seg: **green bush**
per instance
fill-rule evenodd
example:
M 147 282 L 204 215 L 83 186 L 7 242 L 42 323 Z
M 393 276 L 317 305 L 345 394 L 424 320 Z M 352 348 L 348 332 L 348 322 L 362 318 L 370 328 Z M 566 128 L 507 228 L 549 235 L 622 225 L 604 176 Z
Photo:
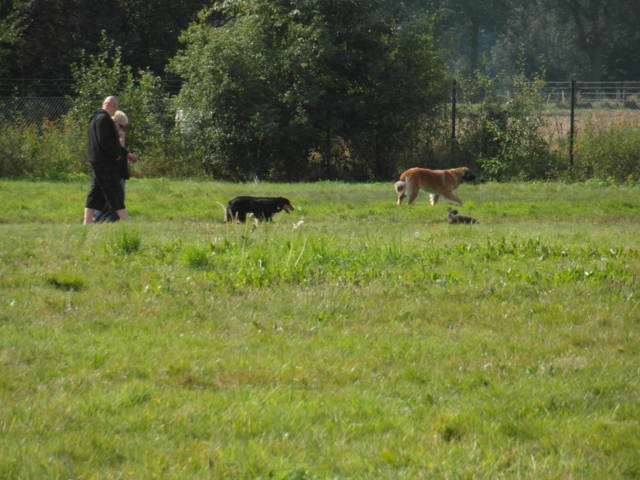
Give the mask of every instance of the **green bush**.
M 86 134 L 78 131 L 74 124 L 66 119 L 62 119 L 54 122 L 46 121 L 39 125 L 29 124 L 19 119 L 11 121 L 4 119 L 5 128 L 0 131 L 0 151 L 4 152 L 0 158 L 0 176 L 7 177 L 27 177 L 56 179 L 69 177 L 86 171 Z
M 104 98 L 109 95 L 118 95 L 120 107 L 127 115 L 130 121 L 127 131 L 127 147 L 139 156 L 140 161 L 132 170 L 134 175 L 149 177 L 169 176 L 174 177 L 197 177 L 205 174 L 199 153 L 193 149 L 174 128 L 175 110 L 171 96 L 163 90 L 160 79 L 146 70 L 133 74 L 130 67 L 122 63 L 120 49 L 115 47 L 112 41 L 103 36 L 100 54 L 94 55 L 83 55 L 80 62 L 72 67 L 75 94 L 70 98 L 71 108 L 67 115 L 55 121 L 45 121 L 40 124 L 30 123 L 19 117 L 1 118 L 4 127 L 0 131 L 0 177 L 27 177 L 57 179 L 88 173 L 87 152 L 87 129 L 90 115 L 100 107 Z
M 521 74 L 513 78 L 512 95 L 499 107 L 492 103 L 486 105 L 480 117 L 480 123 L 472 133 L 480 137 L 483 143 L 478 162 L 485 174 L 490 178 L 497 180 L 508 180 L 513 179 L 526 180 L 547 178 L 553 175 L 555 162 L 549 143 L 545 138 L 543 120 L 541 113 L 543 103 L 540 94 L 542 83 L 538 81 L 530 81 Z
M 103 35 L 100 54 L 94 55 L 83 55 L 81 62 L 72 68 L 75 85 L 75 94 L 69 120 L 76 124 L 78 131 L 82 132 L 86 145 L 86 130 L 90 116 L 100 106 L 103 99 L 109 95 L 117 95 L 120 107 L 128 116 L 129 122 L 126 133 L 127 148 L 138 155 L 141 161 L 133 169 L 134 174 L 147 177 L 170 176 L 174 177 L 203 175 L 204 171 L 198 155 L 185 144 L 181 135 L 175 129 L 175 109 L 173 100 L 163 88 L 160 78 L 147 71 L 141 71 L 134 74 L 129 66 L 122 63 L 120 48 Z
M 4 125 L 0 132 L 0 151 L 2 151 L 2 155 L 0 155 L 0 176 L 7 177 L 23 176 L 27 172 L 31 170 L 30 158 L 33 159 L 32 150 L 33 141 L 28 141 L 35 137 L 34 129 L 30 128 L 20 121 L 11 122 L 8 118 L 3 118 L 2 122 Z
M 444 66 L 437 55 L 431 33 L 432 17 L 415 18 L 394 2 L 301 2 L 291 12 L 277 2 L 258 0 L 251 2 L 216 2 L 181 36 L 185 46 L 171 62 L 170 71 L 186 79 L 178 98 L 185 125 L 209 173 L 220 178 L 249 180 L 256 177 L 274 181 L 332 179 L 360 180 L 390 178 L 396 174 L 396 153 L 411 135 L 413 126 L 439 105 Z
M 590 122 L 584 126 L 576 137 L 574 149 L 574 163 L 572 173 L 576 180 L 594 179 L 618 182 L 640 182 L 640 129 L 623 119 L 618 122 L 608 126 L 603 126 Z

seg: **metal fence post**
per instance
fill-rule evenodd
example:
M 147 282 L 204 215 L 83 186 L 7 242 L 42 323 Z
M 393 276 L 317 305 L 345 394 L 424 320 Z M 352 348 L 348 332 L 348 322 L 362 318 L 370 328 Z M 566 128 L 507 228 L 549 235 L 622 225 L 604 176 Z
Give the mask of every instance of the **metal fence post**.
M 574 133 L 575 111 L 575 101 L 576 83 L 575 79 L 571 79 L 571 93 L 570 116 L 570 121 L 569 144 L 569 165 L 573 167 L 574 159 L 573 153 L 574 139 Z
M 454 79 L 452 84 L 451 99 L 452 106 L 451 113 L 451 154 L 453 158 L 455 152 L 456 134 L 456 114 L 457 92 L 457 81 Z

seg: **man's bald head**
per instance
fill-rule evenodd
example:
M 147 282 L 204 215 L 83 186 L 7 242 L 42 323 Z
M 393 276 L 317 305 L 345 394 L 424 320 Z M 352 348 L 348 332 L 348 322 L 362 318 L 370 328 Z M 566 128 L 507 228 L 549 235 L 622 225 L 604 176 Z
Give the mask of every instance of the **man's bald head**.
M 118 101 L 117 97 L 113 96 L 110 96 L 106 97 L 103 103 L 102 108 L 106 111 L 107 111 L 110 116 L 113 116 L 118 109 Z

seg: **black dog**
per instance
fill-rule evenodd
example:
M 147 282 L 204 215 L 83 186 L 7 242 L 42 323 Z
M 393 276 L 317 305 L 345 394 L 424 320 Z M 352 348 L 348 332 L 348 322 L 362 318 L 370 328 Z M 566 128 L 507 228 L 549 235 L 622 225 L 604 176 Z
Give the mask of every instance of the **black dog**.
M 283 210 L 287 212 L 294 210 L 289 200 L 283 197 L 263 197 L 239 196 L 229 201 L 225 213 L 225 221 L 229 222 L 235 220 L 242 222 L 246 222 L 246 215 L 251 212 L 257 220 L 271 221 L 274 214 Z
M 454 209 L 448 208 L 448 224 L 456 224 L 461 223 L 472 224 L 479 223 L 478 220 L 472 217 L 458 215 L 458 211 Z

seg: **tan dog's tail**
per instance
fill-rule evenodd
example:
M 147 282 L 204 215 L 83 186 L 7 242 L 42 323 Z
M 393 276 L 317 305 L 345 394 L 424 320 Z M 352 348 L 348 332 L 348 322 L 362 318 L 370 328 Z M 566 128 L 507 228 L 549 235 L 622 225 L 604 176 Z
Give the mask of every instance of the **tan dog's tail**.
M 403 199 L 406 197 L 406 193 L 405 193 L 407 185 L 406 180 L 402 179 L 397 181 L 396 181 L 394 185 L 395 191 L 397 195 L 397 199 L 396 204 L 399 205 L 401 204 Z

